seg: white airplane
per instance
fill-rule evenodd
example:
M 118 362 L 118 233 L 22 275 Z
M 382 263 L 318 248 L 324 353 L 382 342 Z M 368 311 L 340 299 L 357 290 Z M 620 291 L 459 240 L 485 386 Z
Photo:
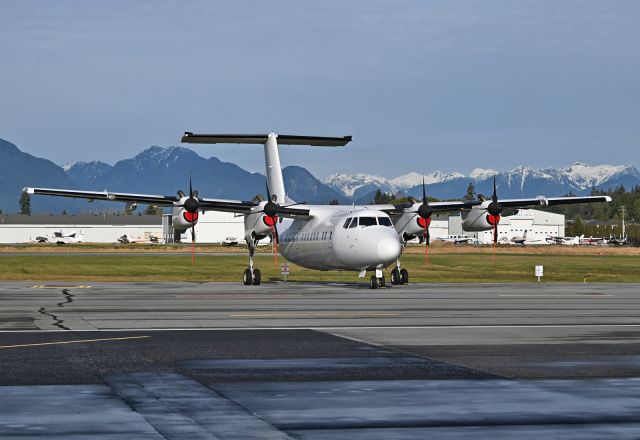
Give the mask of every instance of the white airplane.
M 573 246 L 580 245 L 584 239 L 584 235 L 579 236 L 569 237 L 558 237 L 560 236 L 547 237 L 546 241 L 551 244 L 556 244 Z
M 57 231 L 45 236 L 38 236 L 32 239 L 32 241 L 40 243 L 53 243 L 61 245 L 65 244 L 80 243 L 84 240 L 84 234 L 80 231 L 73 231 L 67 232 Z
M 438 237 L 436 238 L 439 240 L 443 242 L 448 242 L 456 244 L 468 244 L 474 240 L 475 239 L 466 235 L 457 235 L 453 234 L 455 235 L 449 235 Z
M 123 244 L 160 244 L 164 243 L 164 239 L 151 235 L 147 238 L 143 237 L 134 238 L 131 234 L 124 234 L 117 239 L 117 241 Z
M 471 231 L 494 230 L 494 240 L 497 236 L 497 226 L 504 208 L 506 214 L 517 212 L 517 208 L 533 206 L 611 201 L 608 196 L 547 198 L 541 196 L 536 198 L 498 201 L 495 182 L 492 198 L 468 201 L 428 202 L 423 183 L 423 197 L 421 202 L 414 199 L 404 204 L 356 205 L 310 205 L 293 201 L 286 194 L 279 158 L 278 144 L 335 147 L 343 146 L 352 140 L 351 136 L 339 137 L 323 137 L 280 135 L 274 133 L 253 135 L 229 134 L 196 134 L 185 132 L 182 143 L 213 144 L 264 144 L 268 200 L 247 201 L 201 198 L 193 191 L 190 178 L 188 196 L 179 190 L 177 196 L 168 196 L 39 188 L 24 188 L 30 194 L 117 201 L 133 204 L 140 203 L 173 207 L 173 228 L 178 232 L 191 228 L 193 237 L 200 212 L 209 210 L 231 212 L 244 215 L 245 239 L 249 249 L 249 266 L 244 270 L 243 281 L 245 285 L 258 285 L 262 282 L 260 270 L 254 266 L 254 251 L 259 240 L 271 236 L 283 256 L 288 260 L 303 267 L 325 271 L 330 270 L 358 271 L 363 278 L 368 270 L 374 272 L 370 279 L 370 288 L 385 287 L 384 269 L 395 263 L 390 275 L 392 284 L 403 284 L 409 281 L 408 271 L 400 266 L 400 255 L 405 242 L 422 234 L 429 243 L 429 226 L 432 214 L 439 212 L 462 211 L 464 229 Z

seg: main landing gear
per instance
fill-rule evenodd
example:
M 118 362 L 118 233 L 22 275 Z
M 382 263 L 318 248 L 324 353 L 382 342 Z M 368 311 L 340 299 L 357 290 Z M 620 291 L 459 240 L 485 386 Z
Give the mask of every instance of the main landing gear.
M 250 253 L 249 266 L 244 272 L 243 277 L 243 281 L 244 285 L 260 285 L 261 281 L 261 274 L 260 270 L 254 267 L 253 260 L 255 248 L 250 246 L 249 251 Z
M 408 283 L 409 279 L 409 275 L 407 270 L 403 268 L 401 270 L 399 259 L 397 262 L 397 267 L 391 271 L 391 283 L 394 285 L 399 285 Z

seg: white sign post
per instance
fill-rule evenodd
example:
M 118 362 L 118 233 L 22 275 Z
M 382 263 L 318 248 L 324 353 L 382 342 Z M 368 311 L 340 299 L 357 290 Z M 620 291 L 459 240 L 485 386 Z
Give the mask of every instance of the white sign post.
M 281 266 L 281 273 L 284 277 L 284 281 L 286 282 L 287 281 L 287 277 L 289 274 L 290 273 L 289 268 L 289 264 L 287 263 L 283 263 Z
M 542 277 L 544 273 L 543 266 L 541 265 L 536 265 L 535 268 L 535 276 L 537 277 L 537 281 L 540 282 L 540 278 Z

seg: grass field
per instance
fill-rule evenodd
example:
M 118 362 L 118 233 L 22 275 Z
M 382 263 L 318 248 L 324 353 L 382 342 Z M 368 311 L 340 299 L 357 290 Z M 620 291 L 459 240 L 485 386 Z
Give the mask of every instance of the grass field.
M 534 275 L 534 265 L 544 265 L 544 282 L 640 282 L 640 257 L 634 253 L 595 250 L 565 252 L 560 245 L 547 252 L 540 252 L 540 248 L 501 248 L 496 251 L 495 258 L 491 248 L 453 247 L 430 247 L 428 264 L 425 268 L 424 248 L 410 248 L 402 258 L 403 266 L 410 270 L 410 281 L 429 282 L 536 282 Z M 184 281 L 195 282 L 228 281 L 240 282 L 243 271 L 247 265 L 247 255 L 216 256 L 208 255 L 198 257 L 194 265 L 188 255 L 114 255 L 108 252 L 97 256 L 68 255 L 67 251 L 53 255 L 22 255 L 17 252 L 0 255 L 0 280 L 75 281 Z M 305 269 L 291 264 L 291 274 L 288 279 L 294 281 L 358 281 L 357 274 L 352 272 L 323 272 Z M 256 265 L 262 272 L 263 280 L 281 280 L 279 264 L 286 261 L 279 256 L 277 268 L 270 254 L 263 253 L 256 258 Z M 566 253 L 554 253 L 555 248 Z

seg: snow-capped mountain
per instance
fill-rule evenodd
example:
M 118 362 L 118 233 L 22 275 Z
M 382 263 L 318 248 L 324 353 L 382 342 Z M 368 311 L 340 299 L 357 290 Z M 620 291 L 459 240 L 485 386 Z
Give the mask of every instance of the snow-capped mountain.
M 567 167 L 539 169 L 521 166 L 505 172 L 488 169 L 476 168 L 467 176 L 458 172 L 443 173 L 438 171 L 424 174 L 428 194 L 438 198 L 457 198 L 463 196 L 469 183 L 473 183 L 477 193 L 491 194 L 494 175 L 501 197 L 531 197 L 541 194 L 552 196 L 560 196 L 571 192 L 578 195 L 588 194 L 592 188 L 604 190 L 622 185 L 629 189 L 636 185 L 640 185 L 640 172 L 632 165 L 597 165 L 593 166 L 577 162 Z M 378 189 L 385 192 L 401 193 L 414 196 L 421 196 L 422 174 L 415 172 L 391 179 L 360 173 L 354 175 L 336 174 L 325 179 L 324 183 L 359 202 L 369 202 Z
M 335 174 L 323 179 L 323 183 L 339 191 L 343 194 L 349 197 L 353 196 L 355 191 L 361 188 L 372 186 L 378 188 L 389 186 L 388 180 L 386 178 L 379 176 L 360 173 L 355 174 Z
M 457 179 L 466 177 L 462 174 L 457 172 L 445 173 L 438 171 L 428 174 L 422 174 L 415 172 L 411 172 L 407 174 L 390 179 L 384 177 L 362 173 L 352 174 L 335 174 L 328 177 L 323 180 L 325 184 L 341 192 L 345 195 L 351 197 L 357 197 L 358 193 L 363 193 L 362 189 L 368 189 L 372 188 L 388 192 L 394 192 L 403 191 L 422 184 L 423 178 L 426 185 L 451 181 Z

